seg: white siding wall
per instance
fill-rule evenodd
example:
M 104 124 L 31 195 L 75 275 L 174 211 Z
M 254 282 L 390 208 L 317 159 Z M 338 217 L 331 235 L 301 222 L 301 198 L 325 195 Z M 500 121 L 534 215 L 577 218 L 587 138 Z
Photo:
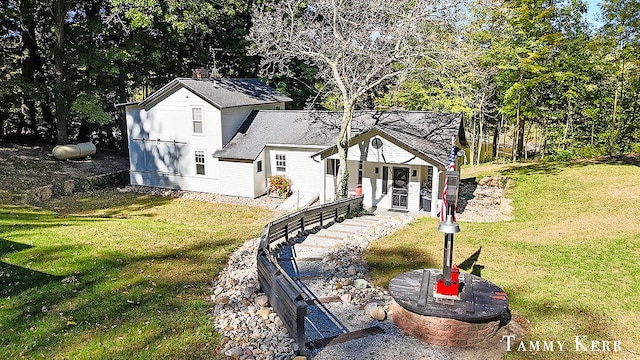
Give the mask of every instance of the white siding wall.
M 254 163 L 250 162 L 220 161 L 219 163 L 221 176 L 220 181 L 220 193 L 226 195 L 249 197 L 253 198 L 255 196 L 254 187 Z
M 127 121 L 129 136 L 131 183 L 136 184 L 208 192 L 219 192 L 219 179 L 218 160 L 210 155 L 222 146 L 220 118 L 220 111 L 188 90 L 181 88 L 147 110 L 135 106 L 127 107 Z M 202 108 L 203 134 L 193 134 L 192 108 Z M 205 175 L 196 174 L 195 150 L 203 151 L 205 155 Z
M 355 161 L 362 160 L 383 163 L 381 162 L 411 165 L 425 165 L 429 164 L 425 161 L 416 157 L 402 148 L 379 136 L 377 138 L 381 139 L 383 146 L 376 150 L 371 144 L 371 139 L 376 138 L 367 139 L 360 143 L 352 145 L 349 149 L 347 159 Z
M 392 171 L 391 167 L 388 168 L 388 194 L 386 195 L 382 193 L 383 177 L 383 167 L 388 164 L 368 162 L 364 164 L 363 191 L 364 196 L 363 203 L 364 207 L 369 208 L 375 206 L 383 208 L 391 208 L 391 193 Z M 375 174 L 375 168 L 378 167 L 378 174 Z
M 315 161 L 310 156 L 317 152 L 317 149 L 292 148 L 282 147 L 270 147 L 267 149 L 269 170 L 267 177 L 273 175 L 285 175 L 292 180 L 292 190 L 307 193 L 321 194 L 322 184 L 322 179 L 319 175 L 325 163 L 321 161 Z M 276 171 L 276 154 L 284 154 L 286 157 L 286 170 L 284 173 Z
M 131 171 L 138 169 L 139 164 L 144 161 L 142 152 L 138 148 L 138 144 L 133 138 L 142 138 L 142 134 L 143 130 L 141 122 L 142 122 L 141 117 L 142 115 L 146 116 L 141 107 L 133 105 L 135 106 L 126 106 L 126 122 L 128 134 L 128 144 L 130 168 Z
M 337 189 L 337 182 L 338 180 L 336 176 L 330 175 L 326 175 L 325 173 L 325 201 L 328 202 L 333 201 L 335 198 L 335 193 Z
M 253 164 L 254 169 L 253 173 L 254 183 L 254 193 L 253 197 L 257 197 L 262 195 L 267 192 L 267 177 L 266 175 L 268 171 L 267 167 L 267 163 L 265 157 L 265 151 L 262 151 L 256 159 Z M 262 171 L 257 173 L 257 167 L 258 161 L 262 161 Z

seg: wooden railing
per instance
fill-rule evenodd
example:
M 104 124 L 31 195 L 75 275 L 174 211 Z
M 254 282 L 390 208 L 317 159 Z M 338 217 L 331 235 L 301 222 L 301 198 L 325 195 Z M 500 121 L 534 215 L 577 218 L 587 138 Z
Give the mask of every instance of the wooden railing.
M 280 218 L 266 225 L 263 231 L 258 249 L 257 256 L 258 279 L 261 287 L 269 299 L 270 304 L 283 322 L 292 338 L 297 342 L 299 355 L 304 355 L 306 351 L 305 332 L 305 320 L 308 302 L 308 297 L 296 282 L 279 264 L 276 254 L 281 247 L 291 242 L 298 236 L 306 234 L 310 230 L 321 228 L 361 211 L 362 207 L 363 195 L 340 200 L 334 202 L 305 209 L 299 211 Z

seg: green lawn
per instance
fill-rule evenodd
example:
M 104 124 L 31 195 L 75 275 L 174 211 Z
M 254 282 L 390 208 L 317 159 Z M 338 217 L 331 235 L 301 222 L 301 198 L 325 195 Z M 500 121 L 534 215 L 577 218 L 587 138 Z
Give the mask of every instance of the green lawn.
M 507 194 L 513 201 L 514 221 L 491 223 L 460 223 L 462 232 L 455 236 L 454 263 L 465 263 L 465 267 L 502 287 L 509 296 L 512 313 L 526 330 L 525 341 L 547 340 L 568 341 L 575 351 L 575 336 L 586 336 L 586 340 L 622 341 L 623 352 L 613 354 L 569 351 L 562 352 L 508 353 L 507 358 L 617 358 L 640 358 L 640 169 L 637 159 L 632 161 L 558 163 L 537 163 L 514 165 L 491 165 L 462 170 L 462 179 L 500 173 L 513 179 Z M 379 285 L 386 286 L 391 278 L 405 271 L 421 268 L 442 268 L 443 235 L 437 232 L 437 219 L 422 219 L 402 230 L 376 242 L 367 255 L 372 277 Z M 479 253 L 473 269 L 473 261 L 464 261 Z
M 245 240 L 259 235 L 264 225 L 277 215 L 266 209 L 209 203 L 136 194 L 125 194 L 114 192 L 99 196 L 74 196 L 49 202 L 41 208 L 22 206 L 0 205 L 0 358 L 7 359 L 209 359 L 214 358 L 217 339 L 213 321 L 210 317 L 209 288 L 212 281 L 223 267 L 229 254 Z

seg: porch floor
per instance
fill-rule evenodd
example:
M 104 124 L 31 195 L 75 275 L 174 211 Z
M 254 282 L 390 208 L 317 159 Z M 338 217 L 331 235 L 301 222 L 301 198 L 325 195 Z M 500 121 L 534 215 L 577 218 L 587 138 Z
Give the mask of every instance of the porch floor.
M 419 211 L 413 211 L 398 209 L 392 209 L 377 207 L 365 209 L 377 216 L 394 216 L 399 214 L 403 214 L 412 215 L 419 217 L 430 217 L 431 212 Z

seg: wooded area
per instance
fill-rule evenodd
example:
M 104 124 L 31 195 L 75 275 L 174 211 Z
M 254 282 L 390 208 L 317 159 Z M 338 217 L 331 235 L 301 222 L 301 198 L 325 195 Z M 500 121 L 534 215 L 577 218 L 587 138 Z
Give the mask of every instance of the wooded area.
M 403 75 L 382 80 L 373 90 L 353 101 L 356 108 L 463 111 L 471 144 L 470 162 L 482 161 L 480 147 L 485 143 L 493 144 L 494 156 L 517 158 L 552 156 L 563 159 L 640 151 L 640 46 L 640 4 L 634 0 L 604 0 L 601 7 L 602 27 L 597 28 L 585 20 L 586 4 L 580 0 L 560 1 L 519 0 L 513 1 L 473 0 L 447 3 L 445 21 L 436 22 L 429 16 L 412 24 L 422 35 L 405 38 L 420 53 L 413 56 L 417 66 L 402 68 L 406 62 L 396 61 L 384 65 Z M 202 0 L 88 0 L 10 0 L 0 4 L 0 130 L 0 140 L 63 142 L 91 140 L 101 146 L 122 147 L 123 120 L 113 104 L 139 100 L 175 77 L 191 76 L 192 69 L 202 66 L 212 68 L 215 51 L 216 71 L 224 77 L 251 77 L 271 75 L 265 61 L 267 55 L 249 36 L 256 15 L 251 11 L 263 2 L 228 0 L 213 2 Z M 340 89 L 327 80 L 318 64 L 296 55 L 282 68 L 264 80 L 294 99 L 293 108 L 311 107 L 343 110 Z M 379 22 L 393 21 L 386 6 Z M 384 39 L 385 33 L 372 34 L 372 43 Z M 427 1 L 436 10 L 445 2 Z M 310 2 L 303 2 L 294 11 L 302 12 Z M 307 41 L 330 41 L 321 36 Z M 371 4 L 372 0 L 353 0 Z

